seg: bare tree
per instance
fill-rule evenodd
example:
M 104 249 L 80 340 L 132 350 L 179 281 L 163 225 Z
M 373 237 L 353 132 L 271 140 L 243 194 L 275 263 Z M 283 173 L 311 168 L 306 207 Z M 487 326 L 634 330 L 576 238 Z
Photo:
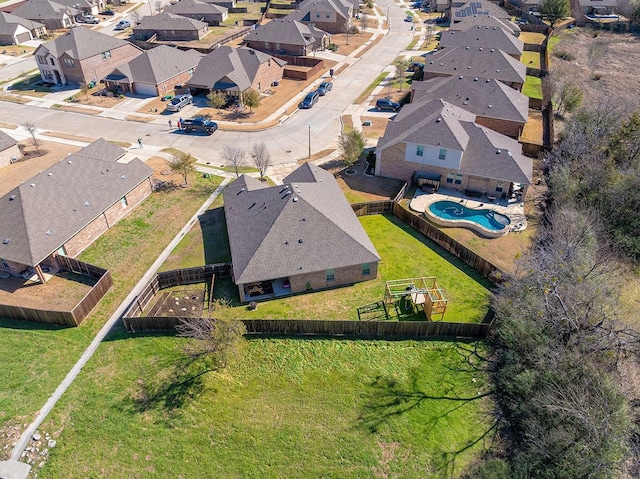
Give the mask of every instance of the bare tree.
M 40 141 L 37 137 L 36 135 L 37 131 L 37 127 L 35 123 L 34 122 L 29 120 L 22 124 L 22 127 L 30 134 L 32 139 L 32 143 L 34 147 L 36 152 L 39 152 L 40 145 Z
M 245 164 L 246 156 L 246 152 L 241 148 L 235 146 L 225 145 L 224 146 L 221 153 L 221 159 L 233 168 L 237 178 L 240 173 L 240 168 Z
M 405 80 L 405 75 L 409 65 L 409 60 L 403 57 L 398 59 L 393 63 L 396 68 L 394 79 L 399 82 L 399 90 L 402 91 Z
M 80 86 L 81 93 L 85 96 L 85 100 L 89 101 L 89 96 L 90 88 L 88 84 L 86 83 L 82 83 Z
M 254 144 L 253 143 L 251 153 L 252 159 L 254 164 L 259 171 L 261 180 L 265 177 L 266 170 L 271 166 L 271 156 L 266 147 L 265 142 L 260 143 Z
M 160 0 L 156 0 L 154 4 L 155 9 L 157 13 L 161 13 L 162 11 L 163 5 L 161 1 Z
M 133 18 L 135 23 L 138 24 L 139 24 L 144 15 L 142 13 L 139 9 L 138 10 L 134 10 L 131 14 L 132 18 Z
M 171 170 L 174 172 L 182 175 L 184 180 L 184 185 L 188 185 L 188 175 L 196 170 L 195 166 L 196 160 L 191 154 L 185 152 L 181 152 L 178 154 L 173 156 L 170 165 Z

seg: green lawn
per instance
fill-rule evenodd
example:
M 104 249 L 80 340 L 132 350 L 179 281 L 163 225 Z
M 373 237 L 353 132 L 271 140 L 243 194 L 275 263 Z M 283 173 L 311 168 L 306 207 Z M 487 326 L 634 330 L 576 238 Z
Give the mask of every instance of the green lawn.
M 357 98 L 353 103 L 356 104 L 361 104 L 372 92 L 389 74 L 388 72 L 381 72 L 378 76 Z
M 540 52 L 524 51 L 521 58 L 521 62 L 527 67 L 535 68 L 539 69 L 541 64 Z
M 537 77 L 527 75 L 525 81 L 522 91 L 522 93 L 528 97 L 533 98 L 543 98 L 542 92 L 541 79 Z
M 9 320 L 0 320 L 0 349 L 4 366 L 0 370 L 0 428 L 7 424 L 22 424 L 31 421 L 49 396 L 63 379 L 96 333 L 170 241 L 221 181 L 218 177 L 209 179 L 198 178 L 193 187 L 186 189 L 179 188 L 171 192 L 154 193 L 80 255 L 80 259 L 109 269 L 113 277 L 114 285 L 85 321 L 78 328 L 60 328 L 28 322 Z M 0 457 L 5 457 L 11 452 L 9 448 L 0 452 Z M 0 451 L 7 439 L 0 435 Z
M 166 336 L 130 337 L 118 331 L 101 347 L 40 429 L 44 432 L 53 431 L 58 443 L 38 476 L 42 479 L 100 477 L 112 479 L 141 477 L 184 478 L 406 478 L 458 478 L 461 471 L 491 445 L 492 429 L 490 386 L 479 359 L 468 352 L 475 347 L 484 348 L 480 343 L 303 339 L 256 339 L 248 341 L 243 355 L 221 373 L 209 373 L 187 386 L 170 389 L 172 395 L 162 395 L 147 403 L 140 402 L 142 384 L 158 381 L 175 363 L 181 339 Z

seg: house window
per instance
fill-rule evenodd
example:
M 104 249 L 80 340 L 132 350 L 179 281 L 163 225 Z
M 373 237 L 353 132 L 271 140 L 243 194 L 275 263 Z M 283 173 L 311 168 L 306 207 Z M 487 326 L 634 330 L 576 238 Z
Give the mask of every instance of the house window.
M 454 174 L 453 173 L 449 173 L 447 174 L 446 183 L 453 183 L 454 178 Z
M 371 273 L 371 268 L 370 263 L 366 263 L 362 264 L 362 274 L 363 276 L 372 274 Z
M 122 197 L 120 200 L 120 202 L 123 208 L 125 208 L 129 205 L 128 204 L 126 197 Z
M 329 282 L 334 281 L 335 279 L 335 271 L 334 269 L 330 269 L 326 271 L 326 281 Z
M 316 18 L 319 19 L 320 18 L 320 14 L 318 13 L 316 13 Z
M 502 182 L 497 182 L 496 191 L 497 192 L 503 192 L 504 187 L 504 183 Z
M 445 149 L 440 149 L 439 152 L 439 160 L 445 160 L 446 158 L 446 154 L 447 150 Z
M 459 185 L 462 183 L 463 175 L 461 174 L 456 174 L 454 184 Z
M 110 51 L 106 51 L 102 53 L 102 56 L 103 60 L 107 60 L 107 59 L 111 58 L 111 53 Z
M 69 67 L 73 67 L 74 65 L 74 60 L 70 58 L 65 58 L 64 61 L 65 65 Z
M 38 63 L 42 64 L 46 64 L 47 62 L 45 56 L 41 55 L 38 55 L 37 58 Z
M 424 156 L 424 146 L 422 145 L 417 145 L 416 154 L 416 155 L 421 157 Z
M 64 245 L 63 245 L 59 247 L 57 251 L 57 254 L 63 256 L 67 256 L 67 254 L 66 249 Z
M 329 19 L 330 19 L 330 14 L 326 14 L 326 18 Z

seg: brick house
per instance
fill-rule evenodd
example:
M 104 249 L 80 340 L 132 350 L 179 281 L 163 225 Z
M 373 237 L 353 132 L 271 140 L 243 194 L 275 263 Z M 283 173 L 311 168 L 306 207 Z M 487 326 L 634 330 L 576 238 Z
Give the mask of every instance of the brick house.
M 18 146 L 18 142 L 8 134 L 4 132 L 0 131 L 0 168 L 5 167 L 12 163 L 18 159 L 22 158 L 22 154 Z
M 253 89 L 260 92 L 269 88 L 273 82 L 281 80 L 284 72 L 285 61 L 262 52 L 247 48 L 238 48 L 223 46 L 212 51 L 201 59 L 193 77 L 185 83 L 194 94 L 201 93 L 207 94 L 211 92 L 220 91 L 231 97 L 240 97 L 243 92 L 249 89 Z
M 323 50 L 328 46 L 330 39 L 330 35 L 326 32 L 316 28 L 312 25 L 307 25 L 287 17 L 282 19 L 276 19 L 251 31 L 244 39 L 244 44 L 250 48 L 260 51 L 273 54 L 282 54 L 298 56 L 305 56 L 310 54 L 316 50 Z
M 307 162 L 283 179 L 284 185 L 270 187 L 256 179 L 243 175 L 224 190 L 224 206 L 233 266 L 233 281 L 237 285 L 242 302 L 264 299 L 308 291 L 330 288 L 376 278 L 379 256 L 332 174 Z
M 133 27 L 133 39 L 146 41 L 154 37 L 158 41 L 188 41 L 199 40 L 205 36 L 208 32 L 208 24 L 202 21 L 197 20 L 170 13 L 163 13 L 156 15 L 143 17 L 138 25 Z
M 58 268 L 56 257 L 60 255 L 75 257 L 150 194 L 152 190 L 151 176 L 154 171 L 137 158 L 128 163 L 116 163 L 114 150 L 103 148 L 92 148 L 91 156 L 84 156 L 83 150 L 68 156 L 10 191 L 0 199 L 0 274 L 17 276 L 35 274 L 41 282 L 45 282 L 44 273 Z M 100 151 L 104 151 L 104 158 L 100 159 L 94 157 Z
M 498 27 L 491 27 L 478 25 L 464 31 L 442 31 L 439 43 L 439 48 L 462 47 L 469 47 L 476 50 L 481 47 L 491 49 L 501 50 L 520 62 L 524 47 L 524 43 L 516 37 L 503 29 Z
M 116 68 L 104 78 L 107 89 L 114 89 L 126 93 L 132 93 L 151 96 L 162 96 L 171 91 L 179 84 L 184 84 L 191 79 L 199 62 L 204 55 L 194 50 L 185 51 L 166 45 L 160 45 L 139 55 L 127 63 Z
M 422 104 L 434 99 L 442 99 L 448 103 L 464 109 L 476 115 L 476 123 L 518 140 L 528 119 L 529 98 L 521 93 L 494 79 L 481 79 L 470 77 L 452 77 L 437 77 L 426 81 L 413 81 L 411 87 L 411 104 L 403 106 L 403 110 L 419 109 Z
M 29 0 L 11 12 L 13 15 L 36 22 L 43 24 L 47 30 L 56 30 L 69 28 L 75 24 L 75 17 L 81 14 L 80 10 L 76 8 L 67 6 L 60 3 L 49 0 Z
M 205 22 L 211 26 L 218 26 L 228 18 L 228 9 L 222 6 L 204 1 L 198 0 L 182 0 L 172 5 L 168 5 L 164 8 L 163 12 L 173 14 Z
M 475 48 L 467 47 L 451 47 L 440 50 L 429 57 L 425 63 L 423 80 L 428 80 L 435 77 L 452 76 L 467 76 L 485 79 L 495 79 L 501 81 L 517 91 L 521 91 L 526 78 L 526 66 L 519 61 L 499 50 L 480 47 Z
M 87 84 L 92 81 L 96 82 L 105 77 L 117 67 L 142 54 L 142 50 L 129 42 L 86 28 L 78 26 L 71 29 L 66 33 L 52 41 L 42 44 L 33 52 L 43 81 L 58 84 Z
M 296 11 L 284 18 L 287 19 L 292 19 L 317 28 L 333 34 L 336 33 L 346 33 L 348 29 L 352 26 L 351 19 L 353 16 L 353 4 L 346 0 L 306 0 L 299 4 Z
M 39 38 L 46 33 L 46 28 L 44 24 L 19 17 L 10 13 L 0 12 L 0 45 L 16 45 L 31 40 Z
M 416 172 L 427 176 L 440 185 L 477 196 L 507 197 L 516 182 L 525 188 L 531 184 L 533 161 L 522 154 L 522 146 L 515 140 L 476 123 L 476 115 L 439 99 L 434 99 L 415 109 L 404 109 L 388 124 L 383 137 L 379 140 L 376 151 L 376 175 L 401 179 L 408 182 Z

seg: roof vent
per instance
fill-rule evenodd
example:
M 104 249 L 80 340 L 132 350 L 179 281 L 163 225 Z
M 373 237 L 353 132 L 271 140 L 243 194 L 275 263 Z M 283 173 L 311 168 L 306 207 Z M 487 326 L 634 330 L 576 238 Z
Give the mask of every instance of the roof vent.
M 49 172 L 48 175 L 49 177 L 53 176 L 53 173 Z
M 35 183 L 31 183 L 30 186 L 31 187 L 35 187 Z
M 509 157 L 512 157 L 513 156 L 511 152 L 509 150 L 507 153 Z
M 15 195 L 12 195 L 9 197 L 9 201 L 13 201 L 15 199 Z
M 490 79 L 486 79 L 485 81 L 486 83 L 490 83 L 491 80 Z
M 463 79 L 463 76 L 460 76 L 457 78 L 462 79 Z
M 492 108 L 494 106 L 490 104 L 489 103 L 488 108 Z
M 464 48 L 467 50 L 469 50 L 469 47 L 467 46 Z
M 3 240 L 3 244 L 9 244 L 10 239 L 6 238 Z
M 293 202 L 298 202 L 298 198 L 296 197 L 294 197 L 293 200 Z
M 85 208 L 86 207 L 90 206 L 90 202 L 88 201 L 87 200 L 84 204 Z
M 478 80 L 477 76 L 475 79 L 474 77 L 474 82 L 477 82 Z
M 502 151 L 498 149 L 497 151 L 496 149 L 496 154 L 500 154 L 501 152 Z
M 467 69 L 471 69 L 471 66 L 467 66 Z
M 500 70 L 498 69 L 497 68 L 496 73 L 500 73 Z
M 438 123 L 442 121 L 442 118 L 438 117 L 436 120 L 436 123 Z
M 494 52 L 495 50 L 493 48 L 489 51 Z
M 126 175 L 122 175 L 121 178 L 121 179 L 125 180 L 123 179 L 126 179 Z
M 300 244 L 302 244 L 304 242 L 303 239 L 299 239 L 298 242 Z
M 68 164 L 72 164 L 72 160 L 68 160 L 67 162 Z
M 439 65 L 442 66 L 443 66 L 443 64 L 441 61 Z
M 433 64 L 433 61 L 430 61 L 429 64 Z
M 479 51 L 483 51 L 483 48 L 481 47 L 480 46 Z
M 52 235 L 52 231 L 51 230 L 47 230 L 45 233 L 45 235 L 50 236 Z

